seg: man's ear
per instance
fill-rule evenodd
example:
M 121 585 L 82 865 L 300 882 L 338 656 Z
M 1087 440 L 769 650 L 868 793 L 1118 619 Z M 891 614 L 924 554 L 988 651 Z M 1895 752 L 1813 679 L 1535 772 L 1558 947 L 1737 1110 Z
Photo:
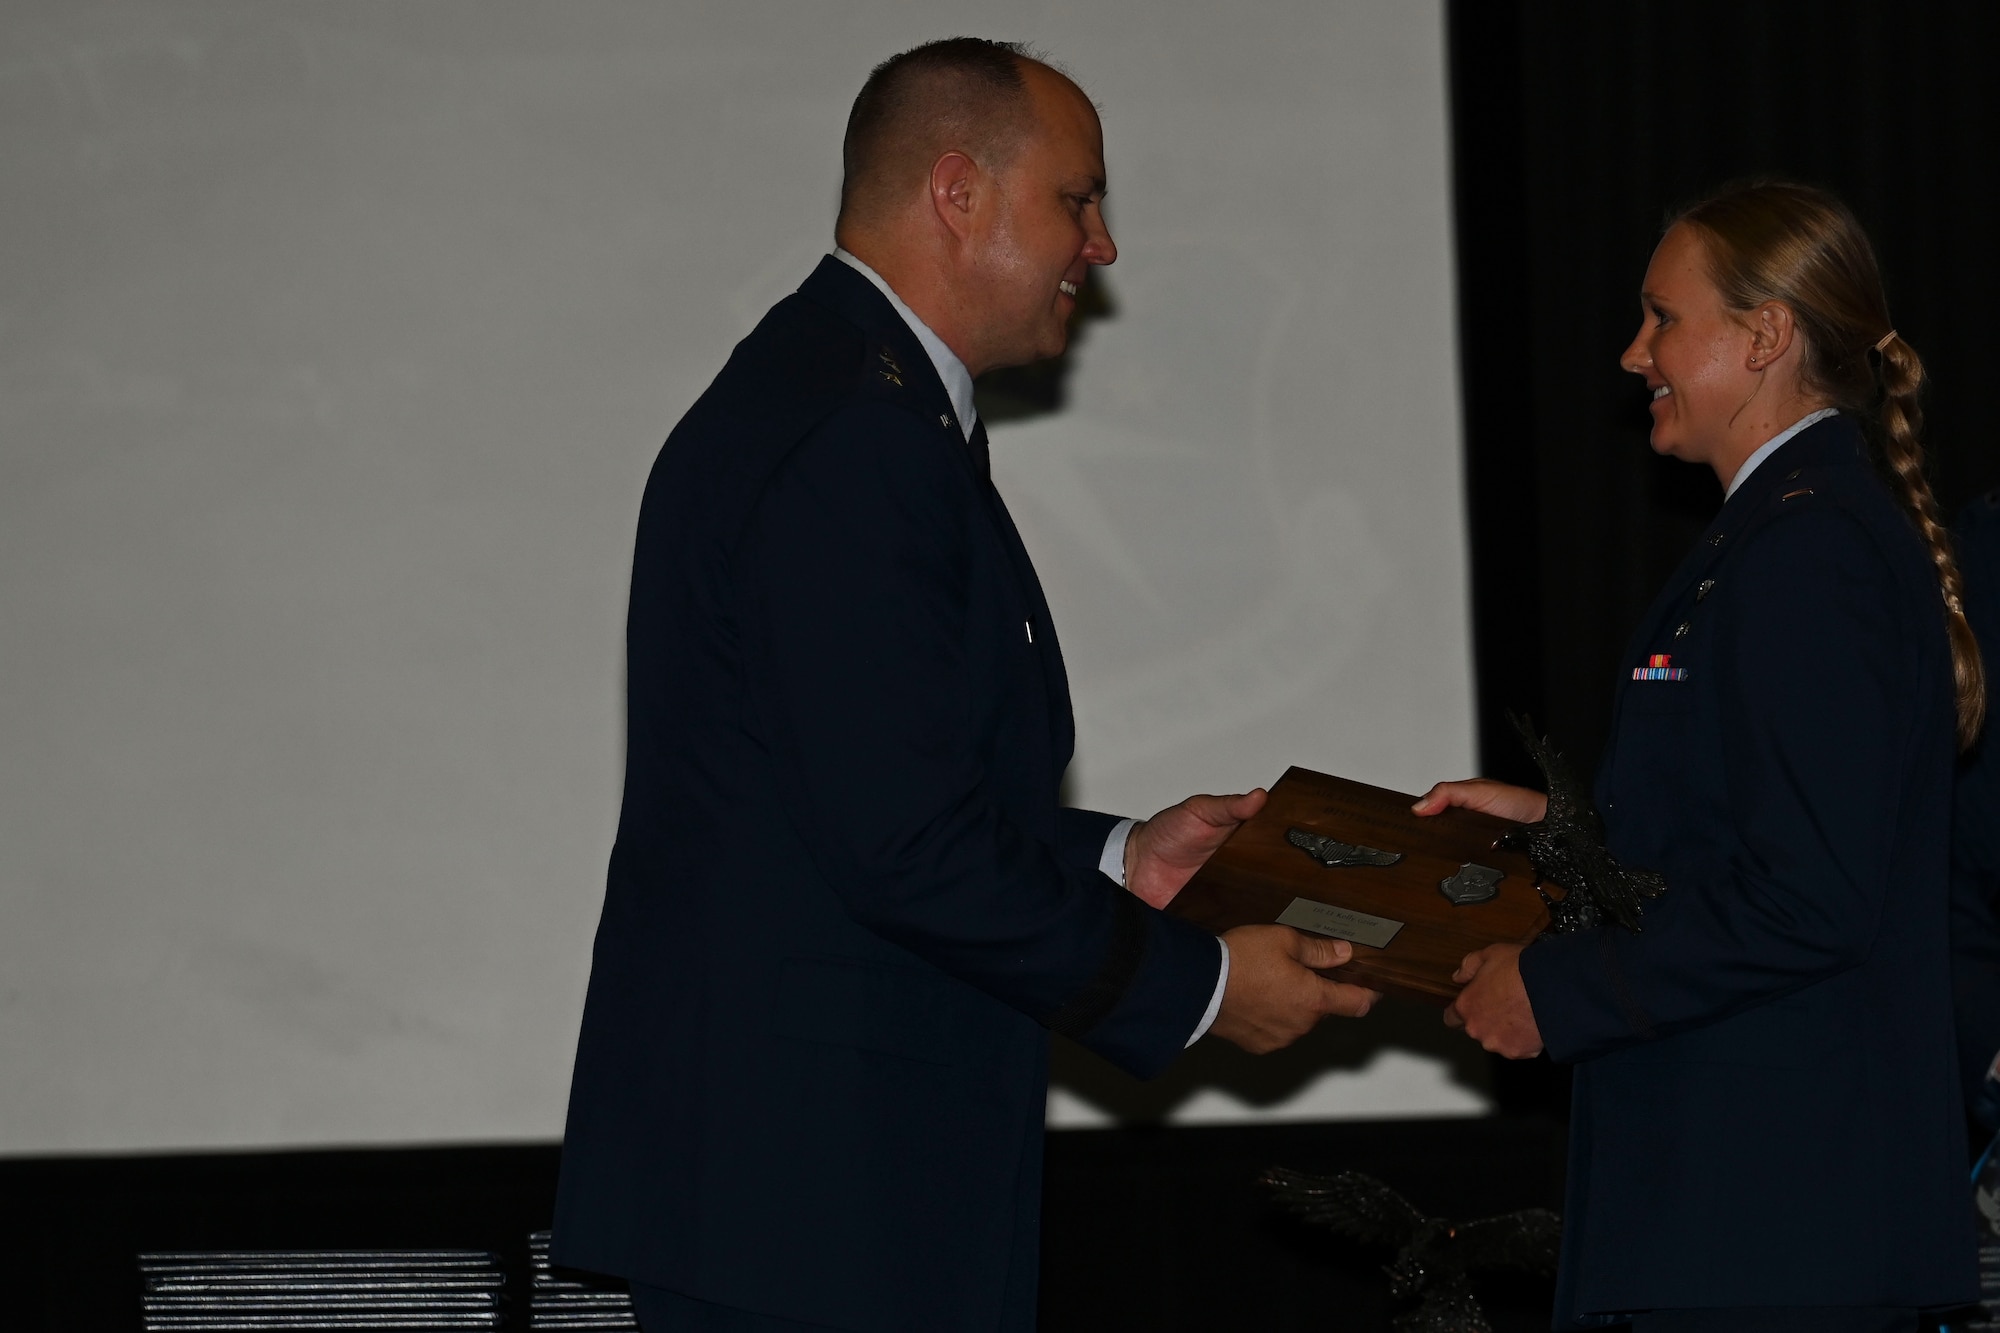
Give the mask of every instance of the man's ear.
M 1789 307 L 1778 301 L 1767 301 L 1749 313 L 1751 340 L 1749 367 L 1756 370 L 1766 369 L 1784 356 L 1792 345 L 1795 332 L 1795 318 Z
M 973 228 L 975 208 L 982 202 L 986 184 L 984 173 L 972 159 L 962 152 L 952 151 L 941 155 L 930 170 L 929 197 L 933 212 L 943 226 L 957 238 L 966 240 Z

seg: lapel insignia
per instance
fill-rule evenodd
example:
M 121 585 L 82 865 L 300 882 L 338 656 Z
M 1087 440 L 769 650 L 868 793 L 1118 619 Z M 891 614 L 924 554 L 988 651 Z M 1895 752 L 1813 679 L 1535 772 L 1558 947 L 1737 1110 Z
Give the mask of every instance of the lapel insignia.
M 903 377 L 904 372 L 897 360 L 886 347 L 877 347 L 878 360 L 882 363 L 877 372 L 881 379 L 900 387 L 904 385 Z
M 1676 681 L 1688 679 L 1688 670 L 1684 668 L 1676 668 L 1671 665 L 1671 656 L 1667 654 L 1654 654 L 1649 657 L 1646 664 L 1633 670 L 1632 679 L 1636 681 L 1653 680 L 1671 680 Z

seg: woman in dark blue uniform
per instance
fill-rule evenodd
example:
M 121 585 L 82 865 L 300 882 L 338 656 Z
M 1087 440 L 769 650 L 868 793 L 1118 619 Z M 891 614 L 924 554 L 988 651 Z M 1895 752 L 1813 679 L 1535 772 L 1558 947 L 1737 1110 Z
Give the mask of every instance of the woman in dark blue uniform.
M 1638 932 L 1607 926 L 1468 956 L 1447 1021 L 1502 1055 L 1577 1063 L 1558 1328 L 1632 1322 L 1635 1333 L 1911 1330 L 1921 1309 L 1970 1301 L 1976 1289 L 1950 1006 L 1947 867 L 1953 757 L 1981 726 L 1984 684 L 1949 543 L 1921 470 L 1918 355 L 1894 333 L 1867 237 L 1839 201 L 1803 186 L 1768 184 L 1731 189 L 1684 212 L 1666 232 L 1644 277 L 1642 327 L 1620 362 L 1651 389 L 1654 450 L 1713 468 L 1728 493 L 1722 509 L 1657 600 L 1631 644 L 1594 796 L 1616 858 L 1666 877 Z M 1539 792 L 1480 781 L 1441 784 L 1417 805 L 1424 814 L 1459 804 L 1531 821 L 1546 808 Z

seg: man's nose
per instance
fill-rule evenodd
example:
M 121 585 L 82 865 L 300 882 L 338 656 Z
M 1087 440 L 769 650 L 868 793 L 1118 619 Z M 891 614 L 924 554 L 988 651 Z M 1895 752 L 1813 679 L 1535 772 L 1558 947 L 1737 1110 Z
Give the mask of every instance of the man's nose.
M 1087 262 L 1094 265 L 1107 266 L 1115 262 L 1117 255 L 1117 247 L 1100 213 L 1093 212 L 1092 220 L 1087 225 L 1087 238 L 1083 253 Z

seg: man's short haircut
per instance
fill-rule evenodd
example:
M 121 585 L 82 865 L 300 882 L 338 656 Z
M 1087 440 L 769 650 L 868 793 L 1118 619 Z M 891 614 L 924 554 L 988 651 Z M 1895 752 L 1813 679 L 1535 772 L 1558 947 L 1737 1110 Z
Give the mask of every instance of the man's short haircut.
M 955 36 L 927 43 L 887 59 L 872 71 L 853 104 L 843 141 L 842 220 L 872 213 L 947 150 L 963 150 L 990 170 L 1005 164 L 1031 126 L 1032 109 L 1023 72 L 1024 62 L 1042 63 L 1023 44 Z

